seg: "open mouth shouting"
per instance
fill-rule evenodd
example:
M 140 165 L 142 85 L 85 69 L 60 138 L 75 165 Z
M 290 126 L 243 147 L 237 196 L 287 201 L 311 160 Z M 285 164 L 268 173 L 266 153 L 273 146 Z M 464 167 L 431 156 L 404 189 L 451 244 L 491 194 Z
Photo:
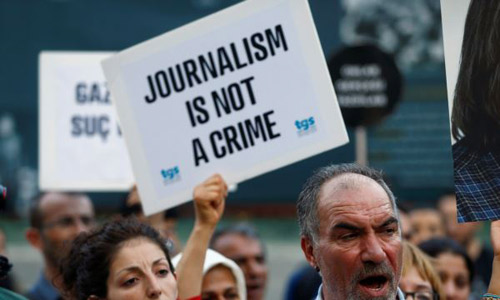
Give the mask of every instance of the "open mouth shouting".
M 368 295 L 372 297 L 378 297 L 382 296 L 387 295 L 389 288 L 390 276 L 383 274 L 379 275 L 367 275 L 357 282 L 360 289 L 363 293 Z

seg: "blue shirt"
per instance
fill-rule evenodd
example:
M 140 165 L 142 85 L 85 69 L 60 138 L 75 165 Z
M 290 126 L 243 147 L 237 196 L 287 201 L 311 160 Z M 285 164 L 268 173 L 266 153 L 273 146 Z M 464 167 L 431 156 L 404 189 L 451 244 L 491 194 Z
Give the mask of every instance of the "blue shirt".
M 403 293 L 398 286 L 397 293 L 397 299 L 400 300 L 405 300 L 405 298 Z M 315 300 L 323 300 L 322 293 L 322 284 L 321 284 L 318 290 L 318 294 Z
M 30 290 L 27 295 L 28 298 L 32 300 L 55 300 L 62 299 L 60 295 L 58 290 L 47 280 L 43 271 L 42 271 L 40 276 L 38 280 L 34 286 Z

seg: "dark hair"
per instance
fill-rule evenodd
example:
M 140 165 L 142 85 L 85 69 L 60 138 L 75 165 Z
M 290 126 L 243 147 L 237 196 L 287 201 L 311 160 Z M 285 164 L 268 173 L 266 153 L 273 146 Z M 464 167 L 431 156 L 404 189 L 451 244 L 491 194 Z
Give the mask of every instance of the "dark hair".
M 53 193 L 61 194 L 67 197 L 88 197 L 86 194 L 78 192 L 41 192 L 31 199 L 29 211 L 29 216 L 30 226 L 37 229 L 41 229 L 43 226 L 43 213 L 40 208 L 41 201 L 44 197 Z
M 140 214 L 144 214 L 143 208 L 141 202 L 132 204 L 128 204 L 128 200 L 133 195 L 137 195 L 139 198 L 138 190 L 135 184 L 130 190 L 128 194 L 127 194 L 122 198 L 120 210 L 123 217 L 127 217 L 136 216 Z M 172 219 L 179 219 L 179 214 L 178 209 L 174 207 L 163 211 L 163 220 Z
M 500 87 L 500 1 L 471 0 L 466 19 L 462 47 L 460 67 L 455 90 L 454 103 L 452 113 L 452 133 L 454 138 L 458 140 L 463 137 L 467 137 L 467 145 L 472 148 L 481 151 L 491 147 L 498 147 L 500 143 Z
M 225 235 L 232 234 L 240 235 L 245 237 L 251 239 L 258 241 L 262 250 L 262 251 L 265 256 L 265 249 L 264 244 L 261 239 L 256 229 L 251 224 L 241 222 L 231 226 L 227 226 L 216 230 L 211 238 L 209 247 L 213 249 L 218 239 Z
M 307 237 L 313 241 L 311 242 L 316 242 L 317 235 L 319 228 L 319 220 L 317 216 L 317 201 L 322 185 L 330 179 L 349 173 L 362 175 L 372 179 L 378 183 L 386 192 L 393 208 L 396 216 L 399 219 L 394 195 L 383 179 L 382 173 L 378 171 L 365 166 L 352 163 L 350 164 L 346 164 L 330 165 L 316 170 L 310 178 L 305 183 L 299 196 L 297 203 L 297 213 L 301 235 Z
M 73 299 L 86 300 L 89 296 L 94 295 L 100 298 L 106 297 L 107 293 L 107 281 L 109 274 L 110 265 L 115 254 L 122 247 L 124 242 L 137 238 L 145 238 L 159 246 L 165 254 L 171 270 L 174 271 L 170 256 L 166 246 L 166 242 L 155 229 L 132 218 L 113 221 L 105 224 L 100 228 L 88 233 L 82 233 L 74 240 L 69 255 L 61 262 L 60 269 L 65 293 Z
M 2 280 L 6 278 L 9 272 L 12 268 L 12 264 L 9 262 L 8 258 L 2 255 L 0 255 L 0 280 Z
M 463 247 L 455 241 L 449 238 L 433 238 L 423 242 L 418 245 L 421 250 L 430 256 L 436 258 L 440 255 L 444 253 L 449 253 L 457 255 L 463 258 L 469 272 L 469 283 L 472 283 L 474 274 L 474 266 L 472 261 Z

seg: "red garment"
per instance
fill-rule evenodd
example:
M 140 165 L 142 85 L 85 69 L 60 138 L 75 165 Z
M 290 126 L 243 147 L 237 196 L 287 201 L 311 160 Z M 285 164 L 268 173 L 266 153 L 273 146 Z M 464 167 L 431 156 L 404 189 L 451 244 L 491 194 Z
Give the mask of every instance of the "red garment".
M 201 300 L 201 296 L 197 296 L 193 297 L 186 300 Z

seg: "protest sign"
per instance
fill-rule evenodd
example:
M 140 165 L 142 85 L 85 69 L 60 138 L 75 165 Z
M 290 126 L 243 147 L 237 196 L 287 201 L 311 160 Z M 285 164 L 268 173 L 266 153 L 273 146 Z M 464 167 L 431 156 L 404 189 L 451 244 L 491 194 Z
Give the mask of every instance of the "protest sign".
M 100 64 L 101 60 L 110 56 L 113 52 L 68 52 L 46 51 L 39 54 L 39 109 L 40 173 L 39 180 L 41 190 L 119 191 L 129 189 L 133 182 L 133 176 L 128 155 L 118 123 L 115 109 L 111 103 L 111 99 Z
M 284 166 L 346 143 L 348 139 L 307 1 L 267 0 L 250 0 L 239 4 L 128 49 L 104 61 L 103 68 L 119 114 L 145 212 L 150 214 L 191 199 L 193 187 L 215 172 L 221 173 L 228 183 L 236 183 Z
M 392 56 L 384 52 L 375 45 L 367 44 L 344 48 L 329 59 L 328 64 L 330 72 L 345 124 L 353 127 L 374 125 L 379 123 L 388 115 L 393 111 L 397 103 L 401 100 L 402 88 L 402 76 Z

